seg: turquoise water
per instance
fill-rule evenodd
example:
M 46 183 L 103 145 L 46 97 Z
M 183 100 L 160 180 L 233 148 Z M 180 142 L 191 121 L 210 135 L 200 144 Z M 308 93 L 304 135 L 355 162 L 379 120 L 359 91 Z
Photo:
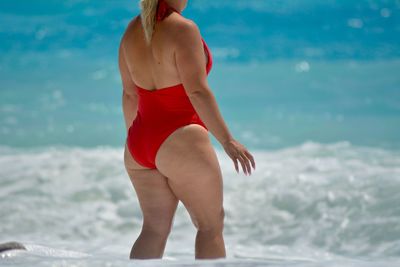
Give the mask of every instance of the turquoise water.
M 210 84 L 218 99 L 222 111 L 233 132 L 251 147 L 276 148 L 300 144 L 309 140 L 326 143 L 344 141 L 370 146 L 399 147 L 400 81 L 399 69 L 400 47 L 399 1 L 305 1 L 248 1 L 247 5 L 237 1 L 221 1 L 210 3 L 198 0 L 190 2 L 183 14 L 197 22 L 214 55 L 215 65 L 210 75 Z M 116 58 L 119 40 L 127 23 L 138 11 L 136 1 L 99 1 L 92 3 L 81 1 L 48 1 L 1 2 L 0 86 L 0 143 L 17 147 L 59 144 L 86 146 L 108 145 L 120 146 L 125 142 L 120 102 L 121 88 Z
M 400 2 L 387 0 L 351 1 L 338 0 L 306 1 L 221 0 L 217 1 L 190 0 L 183 15 L 196 21 L 214 56 L 214 66 L 208 79 L 229 127 L 237 138 L 255 153 L 258 169 L 250 178 L 235 174 L 232 164 L 213 138 L 223 172 L 225 188 L 227 261 L 198 263 L 209 266 L 394 266 L 400 262 L 400 216 L 398 192 L 400 188 Z M 122 165 L 122 149 L 125 139 L 121 103 L 121 86 L 117 63 L 117 49 L 121 35 L 130 19 L 138 13 L 137 1 L 21 0 L 0 1 L 0 242 L 15 240 L 25 243 L 30 251 L 1 255 L 0 264 L 59 266 L 77 265 L 82 266 L 107 265 L 107 259 L 117 265 L 124 265 L 131 245 L 140 230 L 141 216 L 136 197 Z M 165 262 L 149 262 L 150 266 L 192 264 L 194 230 L 184 209 L 179 207 Z

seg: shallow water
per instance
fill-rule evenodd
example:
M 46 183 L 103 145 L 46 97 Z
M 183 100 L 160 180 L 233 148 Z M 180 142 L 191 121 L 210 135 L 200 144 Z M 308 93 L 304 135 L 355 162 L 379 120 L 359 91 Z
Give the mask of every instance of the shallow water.
M 362 266 L 371 261 L 400 260 L 400 215 L 398 190 L 400 186 L 400 153 L 382 149 L 354 146 L 344 142 L 329 145 L 306 143 L 300 146 L 272 151 L 254 151 L 258 166 L 252 176 L 237 175 L 226 156 L 217 150 L 224 177 L 224 203 L 226 211 L 225 236 L 228 254 L 228 261 L 204 263 L 219 266 L 256 266 L 255 264 L 309 266 L 323 263 L 329 266 L 339 266 L 342 260 L 349 266 Z M 28 245 L 28 252 L 13 252 L 6 256 L 6 262 L 24 265 L 33 261 L 56 262 L 60 264 L 64 261 L 84 266 L 93 264 L 101 258 L 123 263 L 128 256 L 130 247 L 140 231 L 141 215 L 135 194 L 123 167 L 121 148 L 102 147 L 86 149 L 77 147 L 55 147 L 28 149 L 2 147 L 0 151 L 1 181 L 0 193 L 1 241 L 16 240 Z M 184 208 L 180 204 L 165 255 L 167 262 L 173 265 L 182 266 L 192 259 L 195 231 Z

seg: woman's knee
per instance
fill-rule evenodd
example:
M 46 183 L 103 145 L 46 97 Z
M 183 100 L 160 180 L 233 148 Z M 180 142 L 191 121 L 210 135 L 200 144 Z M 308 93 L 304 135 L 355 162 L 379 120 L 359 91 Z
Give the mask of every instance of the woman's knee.
M 169 220 L 159 221 L 161 220 L 155 221 L 148 221 L 144 220 L 142 228 L 142 232 L 153 236 L 162 239 L 167 239 L 172 229 L 172 223 L 173 225 L 172 219 L 167 219 Z
M 202 219 L 192 218 L 192 221 L 198 232 L 206 233 L 211 235 L 215 235 L 219 234 L 223 232 L 225 215 L 224 208 L 220 208 L 222 209 L 214 215 L 207 218 Z
M 160 207 L 153 210 L 148 210 L 144 212 L 143 217 L 143 223 L 142 230 L 153 234 L 162 237 L 168 237 L 172 229 L 177 203 L 165 206 L 165 202 L 164 205 L 160 203 Z

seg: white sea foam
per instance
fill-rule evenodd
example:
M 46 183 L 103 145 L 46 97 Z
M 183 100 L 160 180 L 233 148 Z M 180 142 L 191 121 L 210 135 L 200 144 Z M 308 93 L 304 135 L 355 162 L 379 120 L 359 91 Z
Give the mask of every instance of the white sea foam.
M 298 63 L 297 63 L 295 67 L 296 72 L 309 72 L 310 70 L 310 64 L 306 61 L 302 61 Z
M 357 18 L 352 18 L 348 20 L 348 25 L 349 27 L 358 29 L 363 27 L 364 24 L 362 20 Z
M 258 266 L 257 261 L 274 265 L 299 263 L 302 267 L 323 261 L 330 262 L 359 258 L 380 260 L 400 256 L 400 231 L 398 227 L 400 212 L 398 208 L 400 184 L 400 153 L 376 148 L 356 147 L 346 142 L 327 145 L 309 142 L 302 145 L 274 151 L 253 151 L 258 166 L 251 177 L 235 173 L 232 162 L 219 150 L 218 154 L 224 177 L 224 200 L 226 212 L 225 234 L 229 260 L 238 265 L 229 265 L 227 261 L 214 266 Z M 20 241 L 31 246 L 30 252 L 9 254 L 8 261 L 25 261 L 21 258 L 32 260 L 39 256 L 53 262 L 52 258 L 61 258 L 67 261 L 85 255 L 95 256 L 80 260 L 83 266 L 94 264 L 97 258 L 105 255 L 125 263 L 129 250 L 141 227 L 141 212 L 133 189 L 123 167 L 122 149 L 105 147 L 87 149 L 83 148 L 52 147 L 29 149 L 0 147 L 0 215 L 2 222 L 0 226 L 1 242 L 13 240 Z M 179 266 L 193 257 L 194 229 L 183 206 L 179 206 L 172 233 L 166 249 L 166 257 L 176 259 L 172 262 Z M 48 248 L 45 253 L 37 247 Z M 365 266 L 359 262 L 351 266 Z

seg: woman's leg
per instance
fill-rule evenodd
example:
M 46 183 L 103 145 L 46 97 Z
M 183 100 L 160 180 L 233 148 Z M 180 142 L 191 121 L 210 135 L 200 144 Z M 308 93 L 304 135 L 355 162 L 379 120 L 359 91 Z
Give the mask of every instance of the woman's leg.
M 216 154 L 212 146 L 208 136 L 208 132 L 201 126 L 196 124 L 192 124 L 178 129 L 166 139 L 158 151 L 156 158 L 156 165 L 159 171 L 168 178 L 168 182 L 173 192 L 186 207 L 197 230 L 195 249 L 196 258 L 220 258 L 226 256 L 223 234 L 224 211 L 223 206 L 223 184 L 221 171 Z
M 174 215 L 177 207 L 178 201 L 168 185 L 166 177 L 158 171 L 154 169 L 148 169 L 144 168 L 134 161 L 126 147 L 125 150 L 125 166 L 137 195 L 143 215 L 143 224 L 141 233 L 133 246 L 130 254 L 130 258 L 146 259 L 151 258 L 162 258 L 166 244 L 173 222 Z

